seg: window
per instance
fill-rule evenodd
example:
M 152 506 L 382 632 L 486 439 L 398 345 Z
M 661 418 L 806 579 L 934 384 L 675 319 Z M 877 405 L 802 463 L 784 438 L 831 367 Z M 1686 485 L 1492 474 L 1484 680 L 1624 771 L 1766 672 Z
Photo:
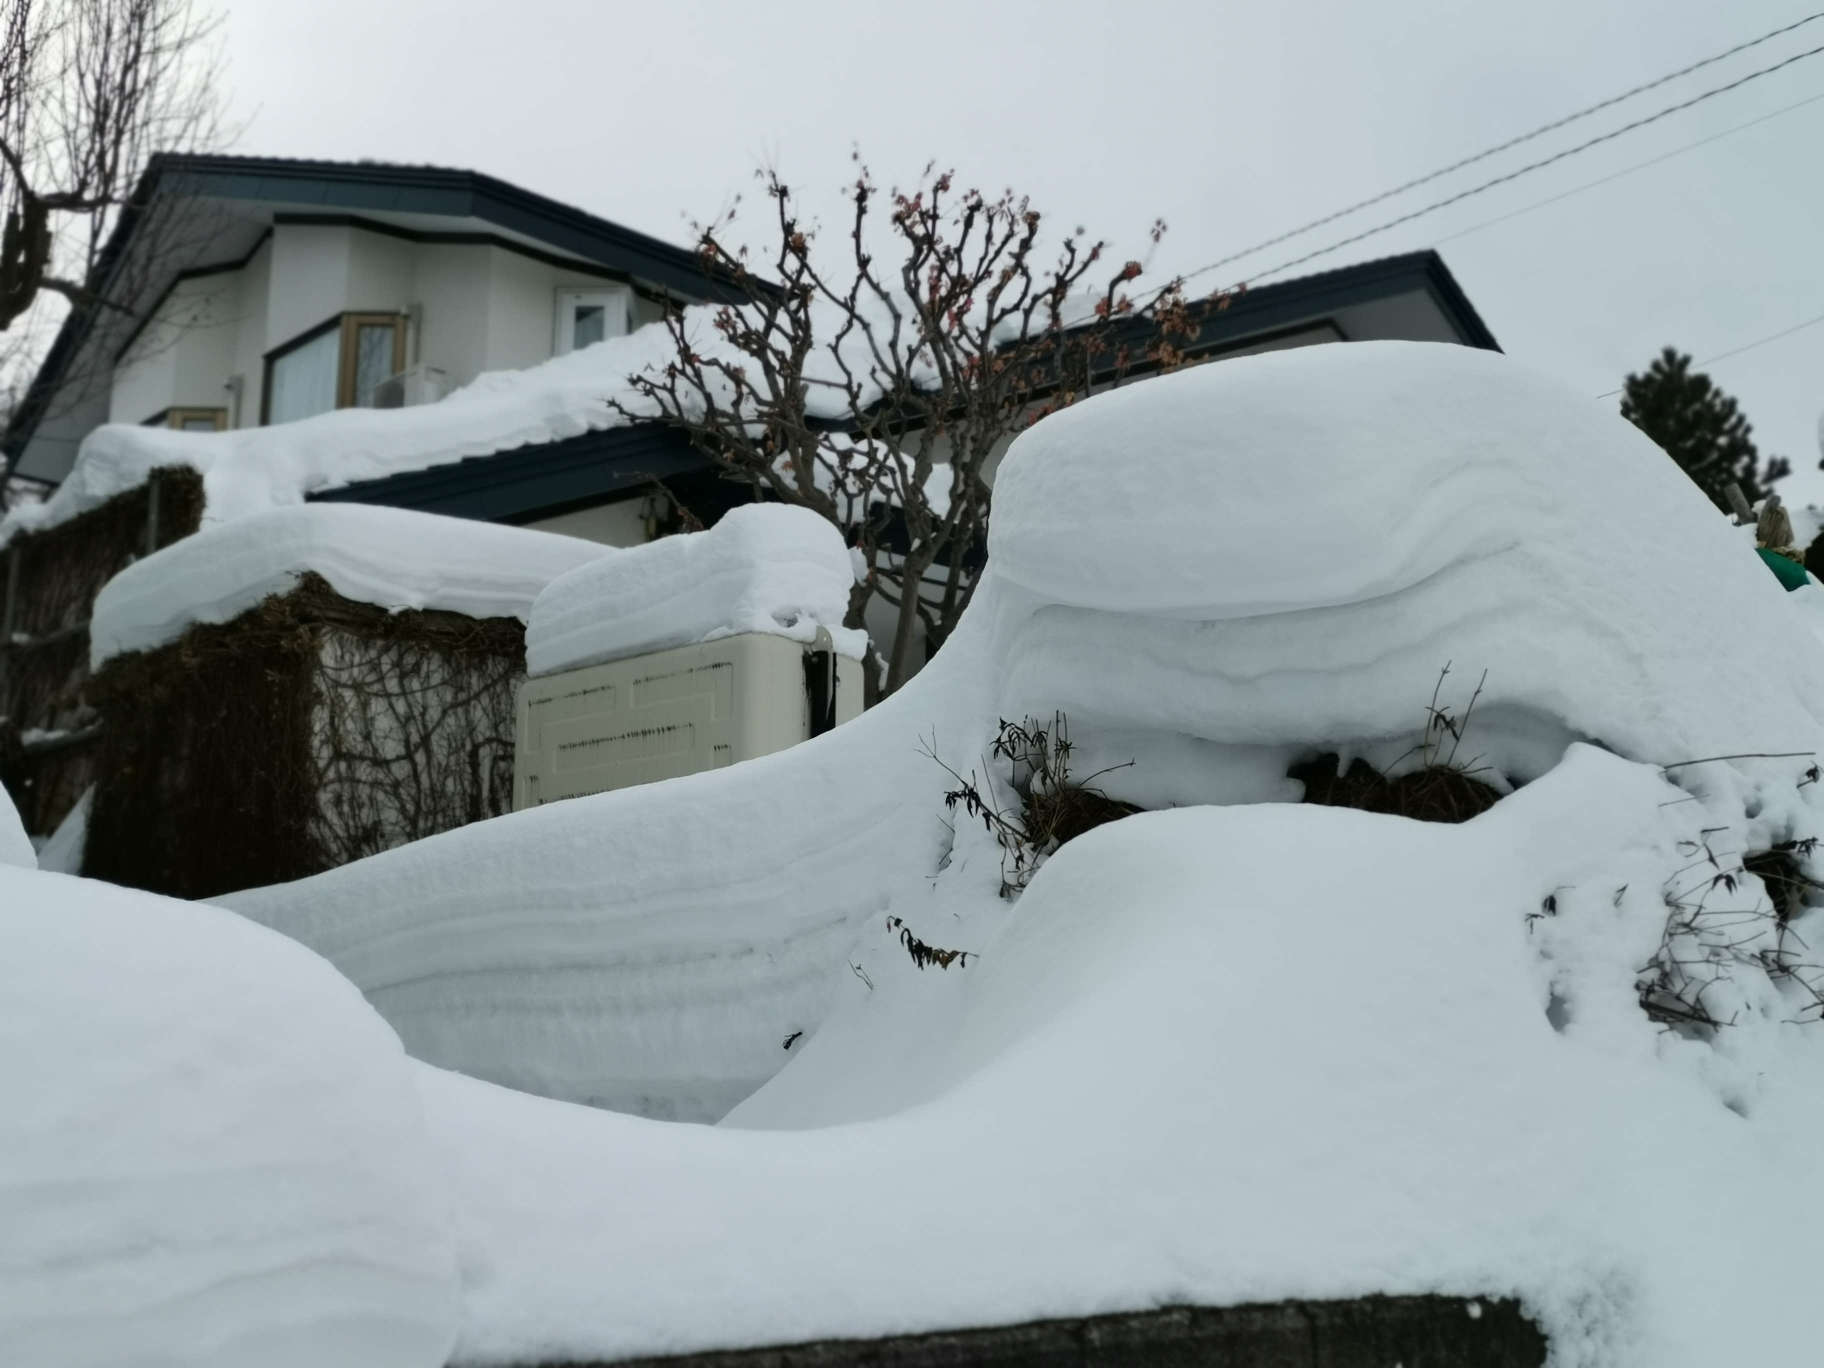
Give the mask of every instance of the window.
M 403 317 L 396 315 L 345 315 L 342 322 L 342 368 L 338 407 L 371 406 L 375 387 L 405 368 L 405 330 Z
M 187 431 L 226 431 L 228 414 L 226 409 L 210 407 L 174 407 L 163 410 L 146 420 L 141 425 Z
M 404 316 L 396 314 L 350 313 L 331 320 L 268 355 L 264 421 L 270 424 L 289 422 L 338 408 L 370 405 L 377 385 L 404 369 L 406 330 Z
M 221 431 L 227 428 L 227 410 L 220 408 L 174 408 L 168 411 L 167 421 L 171 428 L 186 431 Z
M 557 300 L 554 354 L 563 355 L 609 338 L 624 335 L 631 330 L 631 292 L 622 288 L 581 291 L 558 291 Z

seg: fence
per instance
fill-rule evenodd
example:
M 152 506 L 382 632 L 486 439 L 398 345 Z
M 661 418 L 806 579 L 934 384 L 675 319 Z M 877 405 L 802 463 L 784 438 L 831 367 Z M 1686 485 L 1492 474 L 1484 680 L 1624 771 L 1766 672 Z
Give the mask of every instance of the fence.
M 106 582 L 140 557 L 192 534 L 200 523 L 204 500 L 201 475 L 185 467 L 155 469 L 146 482 L 68 521 L 42 531 L 15 536 L 0 553 L 0 745 L 0 780 L 11 794 L 29 833 L 49 836 L 93 780 L 99 720 L 86 691 L 89 681 L 89 620 L 96 595 Z

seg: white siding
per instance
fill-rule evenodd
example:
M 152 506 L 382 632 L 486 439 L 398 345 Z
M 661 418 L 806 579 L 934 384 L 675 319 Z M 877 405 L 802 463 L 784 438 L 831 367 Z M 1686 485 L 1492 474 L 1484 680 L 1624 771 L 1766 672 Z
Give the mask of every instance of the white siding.
M 646 537 L 642 512 L 644 499 L 637 497 L 591 507 L 528 524 L 532 529 L 558 533 L 611 546 L 622 547 L 644 544 Z
M 233 366 L 241 320 L 243 271 L 217 272 L 179 283 L 161 305 L 157 315 L 140 333 L 126 357 L 115 368 L 109 403 L 109 422 L 142 423 L 171 407 L 228 408 L 230 398 L 225 384 Z
M 496 249 L 483 245 L 425 244 L 418 249 L 414 302 L 423 306 L 418 358 L 423 364 L 445 370 L 454 385 L 465 383 L 487 368 L 490 291 L 489 256 Z

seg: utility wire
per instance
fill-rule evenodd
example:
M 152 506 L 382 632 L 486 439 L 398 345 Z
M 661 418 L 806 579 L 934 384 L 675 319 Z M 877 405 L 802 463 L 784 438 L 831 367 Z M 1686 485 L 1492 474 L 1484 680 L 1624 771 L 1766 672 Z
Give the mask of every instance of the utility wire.
M 1824 314 L 1813 318 L 1720 354 L 1692 363 L 1699 368 L 1707 367 L 1742 354 L 1824 322 Z M 1600 399 L 1620 394 L 1622 390 L 1618 389 L 1596 396 Z
M 1433 240 L 1432 245 L 1437 247 L 1617 180 L 1796 110 L 1824 100 L 1824 94 L 1818 94 L 1679 148 L 1571 189 Z
M 1199 269 L 1192 275 L 1201 275 L 1411 190 L 1549 133 L 1643 93 L 1802 27 L 1824 16 L 1821 11 L 1653 80 L 1586 107 L 1480 152 L 1266 240 Z
M 1284 271 L 1437 211 L 1593 148 L 1804 60 L 1824 52 L 1824 45 L 1800 53 L 1627 124 L 1621 127 L 1402 215 L 1248 277 L 1249 284 Z M 1182 278 L 1188 280 L 1217 268 L 1212 264 Z

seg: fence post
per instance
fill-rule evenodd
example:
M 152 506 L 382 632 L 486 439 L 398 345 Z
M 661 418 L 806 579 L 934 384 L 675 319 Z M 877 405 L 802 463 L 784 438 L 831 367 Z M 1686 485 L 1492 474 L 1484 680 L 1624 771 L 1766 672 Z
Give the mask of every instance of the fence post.
M 13 647 L 12 640 L 16 623 L 20 552 L 17 541 L 6 549 L 4 608 L 0 613 L 0 718 L 10 714 L 9 667 Z
M 147 483 L 148 493 L 147 527 L 146 534 L 145 554 L 149 556 L 156 552 L 158 547 L 160 500 L 160 481 L 158 471 L 154 470 L 149 474 Z

